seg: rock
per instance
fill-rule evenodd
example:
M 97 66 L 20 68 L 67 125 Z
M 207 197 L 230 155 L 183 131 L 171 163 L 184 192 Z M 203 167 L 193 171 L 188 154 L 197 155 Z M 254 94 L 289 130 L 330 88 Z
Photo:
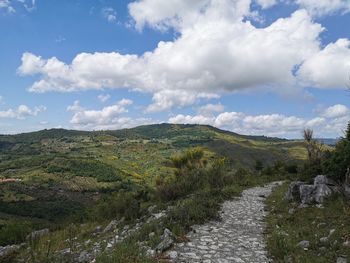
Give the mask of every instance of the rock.
M 308 249 L 310 245 L 310 242 L 309 241 L 303 240 L 304 241 L 300 241 L 297 245 L 299 247 L 303 249 Z
M 329 237 L 330 237 L 335 233 L 336 229 L 331 229 L 329 232 L 328 238 Z
M 324 184 L 330 186 L 336 186 L 337 184 L 335 182 L 324 175 L 319 175 L 314 178 L 314 185 L 317 186 L 315 185 L 320 185 Z
M 95 230 L 96 233 L 100 233 L 102 231 L 102 227 L 101 226 L 97 226 Z
M 151 249 L 147 249 L 149 250 L 146 250 L 146 256 L 149 257 L 155 257 L 156 255 L 156 251 Z
M 152 214 L 157 207 L 156 205 L 152 205 L 154 206 L 151 206 L 146 210 L 150 213 L 148 214 Z
M 344 195 L 348 198 L 350 198 L 350 186 L 346 184 L 344 184 L 343 187 L 343 191 Z
M 300 191 L 300 199 L 302 204 L 312 204 L 315 200 L 315 195 L 316 189 L 317 187 L 313 185 L 300 185 L 299 189 Z
M 163 210 L 162 212 L 155 214 L 153 214 L 153 216 L 155 219 L 159 219 L 167 215 L 166 214 Z
M 323 243 L 327 243 L 329 240 L 329 238 L 327 237 L 322 237 L 321 239 L 320 237 L 320 242 Z
M 161 237 L 161 242 L 157 245 L 156 250 L 156 252 L 160 254 L 172 246 L 175 240 L 174 234 L 168 229 L 165 229 L 163 235 Z
M 91 262 L 91 261 L 93 257 L 94 256 L 90 255 L 87 251 L 82 251 L 79 256 L 78 258 L 78 262 L 81 263 Z
M 347 259 L 344 257 L 337 257 L 337 259 L 336 263 L 347 263 Z
M 178 258 L 178 253 L 176 251 L 172 251 L 168 253 L 168 257 L 172 260 L 174 260 Z
M 47 229 L 44 229 L 32 232 L 31 234 L 27 235 L 26 239 L 28 240 L 30 239 L 34 240 L 32 239 L 37 239 L 49 234 L 49 229 L 45 228 Z
M 295 182 L 291 182 L 288 188 L 288 190 L 285 196 L 285 199 L 289 201 L 299 201 L 300 199 L 300 187 L 301 185 L 305 185 L 305 183 L 298 181 L 293 181 Z
M 314 200 L 319 204 L 324 202 L 326 198 L 330 197 L 333 193 L 332 189 L 325 184 L 320 184 L 316 185 L 316 192 L 314 194 Z
M 291 215 L 295 213 L 295 209 L 294 208 L 290 208 L 288 211 L 289 214 Z
M 150 232 L 152 233 L 149 233 L 149 238 L 151 238 L 155 237 L 155 233 L 154 232 Z
M 113 243 L 108 243 L 106 247 L 107 249 L 111 249 L 113 247 Z
M 291 183 L 286 194 L 285 199 L 289 201 L 301 201 L 302 204 L 311 204 L 316 203 L 321 204 L 329 197 L 335 193 L 339 192 L 339 189 L 334 181 L 330 179 L 323 175 L 319 175 L 315 177 L 313 185 L 308 185 L 302 182 L 296 181 Z M 350 188 L 349 193 L 350 195 Z
M 118 221 L 116 220 L 112 220 L 106 227 L 103 231 L 103 233 L 105 233 L 109 232 L 113 230 L 117 227 L 118 223 Z
M 20 248 L 20 246 L 18 245 L 8 245 L 10 246 L 0 247 L 0 259 L 11 255 L 13 253 L 17 252 Z

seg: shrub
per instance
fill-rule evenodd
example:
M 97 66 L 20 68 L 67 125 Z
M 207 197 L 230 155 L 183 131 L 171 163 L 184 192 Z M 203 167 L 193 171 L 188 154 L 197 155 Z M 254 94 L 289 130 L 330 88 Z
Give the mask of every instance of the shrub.
M 340 140 L 337 144 L 335 149 L 333 153 L 330 154 L 330 158 L 327 159 L 324 163 L 324 169 L 326 173 L 334 179 L 338 181 L 344 181 L 347 170 L 350 166 L 350 122 L 349 124 L 346 133 L 346 137 Z
M 136 198 L 135 193 L 131 192 L 119 192 L 107 197 L 103 198 L 98 204 L 96 208 L 94 215 L 101 219 L 108 219 L 119 218 L 119 219 L 123 217 L 127 220 L 131 220 L 137 218 L 140 214 L 140 202 Z
M 5 246 L 11 244 L 17 244 L 23 242 L 28 234 L 31 232 L 31 227 L 29 224 L 23 223 L 10 223 L 0 228 L 0 246 Z
M 168 201 L 175 200 L 179 198 L 183 197 L 195 191 L 201 187 L 205 183 L 207 171 L 205 168 L 204 159 L 203 161 L 204 151 L 200 148 L 193 148 L 180 155 L 172 157 L 173 164 L 176 169 L 173 177 L 169 178 L 166 180 L 162 178 L 158 178 L 156 182 L 156 193 L 159 199 L 163 201 Z

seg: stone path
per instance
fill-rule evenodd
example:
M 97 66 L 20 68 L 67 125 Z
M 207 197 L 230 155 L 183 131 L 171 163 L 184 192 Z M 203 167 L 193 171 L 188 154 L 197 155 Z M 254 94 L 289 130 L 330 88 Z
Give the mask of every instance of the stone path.
M 203 225 L 193 227 L 194 231 L 190 232 L 188 235 L 189 242 L 176 244 L 172 250 L 167 253 L 173 258 L 173 262 L 180 263 L 195 263 L 199 262 L 208 263 L 246 263 L 259 263 L 272 262 L 268 258 L 264 238 L 264 234 L 265 224 L 263 220 L 266 215 L 264 208 L 264 199 L 272 192 L 272 188 L 281 183 L 277 182 L 265 186 L 252 188 L 244 191 L 241 197 L 234 200 L 225 202 L 222 207 L 221 214 L 222 220 L 218 221 L 213 221 Z

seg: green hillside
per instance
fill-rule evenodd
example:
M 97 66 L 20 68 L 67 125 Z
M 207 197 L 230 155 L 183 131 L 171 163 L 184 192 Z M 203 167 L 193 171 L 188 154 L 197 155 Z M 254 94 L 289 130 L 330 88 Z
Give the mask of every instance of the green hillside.
M 14 242 L 21 240 L 30 229 L 49 227 L 53 229 L 59 228 L 62 222 L 83 222 L 93 206 L 101 200 L 117 192 L 127 192 L 132 190 L 140 196 L 155 188 L 157 180 L 169 178 L 174 174 L 171 157 L 181 153 L 189 148 L 199 146 L 203 148 L 207 161 L 221 156 L 226 157 L 233 172 L 243 168 L 253 171 L 256 162 L 261 161 L 265 167 L 280 161 L 297 164 L 303 160 L 306 154 L 301 142 L 284 140 L 276 138 L 245 136 L 217 129 L 209 126 L 159 124 L 114 131 L 85 132 L 55 129 L 16 135 L 0 135 L 0 246 L 11 241 L 5 233 L 9 232 Z M 14 224 L 16 231 L 8 230 Z

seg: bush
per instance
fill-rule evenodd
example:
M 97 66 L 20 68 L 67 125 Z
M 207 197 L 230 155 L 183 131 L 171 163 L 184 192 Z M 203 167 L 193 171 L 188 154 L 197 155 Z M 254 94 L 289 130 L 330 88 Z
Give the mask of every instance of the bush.
M 131 192 L 120 192 L 114 194 L 111 196 L 103 198 L 98 204 L 95 211 L 94 216 L 104 220 L 109 219 L 117 218 L 121 219 L 123 216 L 127 220 L 132 220 L 137 218 L 140 214 L 140 202 L 136 198 L 135 193 Z
M 323 166 L 326 173 L 331 177 L 336 180 L 341 182 L 345 181 L 345 177 L 347 170 L 350 166 L 350 123 L 349 123 L 346 135 L 346 137 L 340 140 L 337 144 L 335 149 L 333 153 L 330 154 L 330 158 L 329 158 L 325 161 Z
M 31 227 L 29 224 L 23 223 L 11 223 L 4 226 L 0 227 L 0 246 L 5 246 L 11 244 L 17 244 L 23 242 L 28 234 L 31 232 Z
M 92 177 L 96 178 L 100 182 L 111 182 L 120 181 L 121 177 L 113 167 L 109 165 L 103 163 L 99 161 L 79 159 L 72 160 L 64 159 L 57 159 L 48 165 L 47 170 L 50 173 L 70 173 L 76 176 L 87 177 Z
M 158 178 L 156 182 L 156 193 L 159 199 L 163 201 L 169 201 L 178 199 L 187 195 L 193 192 L 202 187 L 206 179 L 207 171 L 205 168 L 205 163 L 203 159 L 204 153 L 201 148 L 194 148 L 185 152 L 184 154 L 172 157 L 171 159 L 176 170 L 173 177 L 169 178 L 166 180 L 162 178 Z

